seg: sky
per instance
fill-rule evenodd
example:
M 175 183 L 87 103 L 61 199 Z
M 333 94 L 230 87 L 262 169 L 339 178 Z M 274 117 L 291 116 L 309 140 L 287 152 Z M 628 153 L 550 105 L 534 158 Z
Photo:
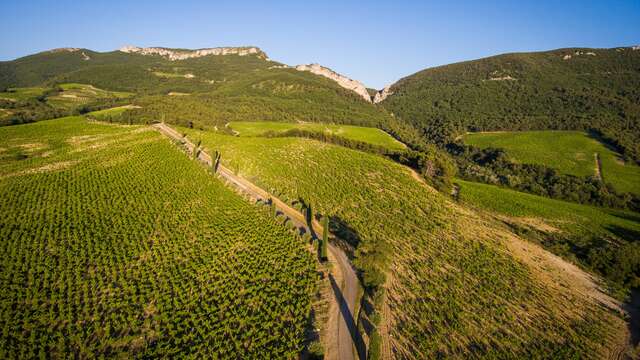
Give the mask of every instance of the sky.
M 510 1 L 332 1 L 214 1 L 136 1 L 0 0 L 0 60 L 9 60 L 48 49 L 62 47 L 77 47 L 100 51 L 113 51 L 125 45 L 189 48 L 254 45 L 265 51 L 271 59 L 291 65 L 316 62 L 377 89 L 425 68 L 509 52 L 548 50 L 565 47 L 614 47 L 640 44 L 640 0 L 612 1 L 545 1 L 514 0 Z

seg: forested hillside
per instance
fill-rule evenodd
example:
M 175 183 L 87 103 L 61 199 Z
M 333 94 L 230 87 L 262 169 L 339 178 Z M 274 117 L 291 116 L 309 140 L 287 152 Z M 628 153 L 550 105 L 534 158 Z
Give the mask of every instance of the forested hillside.
M 133 122 L 146 122 L 160 119 L 179 124 L 196 123 L 200 126 L 220 126 L 231 120 L 317 121 L 377 126 L 391 118 L 386 111 L 372 105 L 353 92 L 343 88 L 330 79 L 290 68 L 267 58 L 264 52 L 242 56 L 236 54 L 212 55 L 176 60 L 164 56 L 117 51 L 101 53 L 83 49 L 57 49 L 6 62 L 0 62 L 0 91 L 21 91 L 17 88 L 38 86 L 54 92 L 59 84 L 76 83 L 94 86 L 105 90 L 130 92 L 137 94 L 130 102 L 141 107 L 126 116 Z M 91 109 L 75 108 L 63 113 L 36 96 L 15 101 L 7 96 L 0 96 L 0 116 L 5 124 L 28 122 L 100 108 L 95 106 Z M 188 52 L 188 50 L 161 49 L 169 51 Z
M 429 139 L 442 145 L 454 141 L 456 137 L 468 131 L 525 130 L 594 130 L 620 151 L 627 160 L 640 161 L 640 148 L 637 140 L 640 136 L 640 51 L 635 48 L 596 49 L 574 48 L 542 52 L 508 54 L 427 69 L 402 79 L 390 87 L 391 94 L 381 104 L 395 115 L 421 129 Z

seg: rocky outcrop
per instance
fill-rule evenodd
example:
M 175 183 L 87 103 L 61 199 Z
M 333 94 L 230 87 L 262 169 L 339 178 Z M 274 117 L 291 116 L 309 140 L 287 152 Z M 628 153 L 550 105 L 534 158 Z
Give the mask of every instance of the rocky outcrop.
M 73 52 L 81 50 L 80 48 L 75 48 L 67 47 L 65 48 L 60 48 L 52 49 L 46 52 L 52 53 L 67 52 Z
M 487 80 L 492 81 L 514 81 L 518 80 L 516 78 L 509 76 L 511 75 L 507 75 L 505 76 L 495 77 L 491 77 Z
M 377 92 L 374 97 L 373 99 L 373 103 L 379 103 L 386 99 L 388 96 L 393 94 L 394 93 L 390 90 L 391 86 L 392 85 L 388 85 L 382 90 Z
M 563 56 L 563 60 L 569 60 L 574 56 L 584 56 L 582 55 L 590 56 L 594 56 L 598 55 L 594 52 L 592 51 L 583 52 L 585 51 L 576 50 L 573 55 L 569 54 L 567 54 Z
M 132 46 L 126 46 L 118 50 L 127 53 L 135 53 L 143 55 L 158 55 L 167 58 L 172 61 L 189 59 L 212 55 L 237 55 L 241 56 L 254 55 L 266 60 L 269 59 L 263 51 L 256 47 L 224 47 L 210 48 L 191 50 L 173 49 L 158 47 L 151 47 L 143 48 Z
M 632 46 L 632 50 L 636 51 L 634 50 L 640 50 L 640 45 L 636 45 L 638 46 Z
M 301 71 L 307 71 L 330 79 L 336 82 L 340 86 L 344 88 L 355 92 L 356 93 L 368 102 L 372 101 L 370 96 L 365 86 L 360 82 L 349 78 L 337 73 L 330 69 L 322 66 L 318 64 L 311 64 L 307 65 L 299 65 L 295 67 L 296 70 Z

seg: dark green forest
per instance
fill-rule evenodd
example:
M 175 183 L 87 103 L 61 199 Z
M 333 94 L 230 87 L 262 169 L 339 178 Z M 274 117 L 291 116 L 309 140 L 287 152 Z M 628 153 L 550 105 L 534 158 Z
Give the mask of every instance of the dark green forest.
M 402 79 L 391 87 L 392 94 L 381 104 L 396 116 L 420 129 L 429 140 L 442 146 L 456 141 L 458 136 L 468 131 L 523 130 L 596 130 L 628 160 L 640 161 L 640 146 L 637 140 L 640 136 L 640 51 L 629 48 L 599 49 L 570 48 L 544 52 L 508 54 L 427 69 Z

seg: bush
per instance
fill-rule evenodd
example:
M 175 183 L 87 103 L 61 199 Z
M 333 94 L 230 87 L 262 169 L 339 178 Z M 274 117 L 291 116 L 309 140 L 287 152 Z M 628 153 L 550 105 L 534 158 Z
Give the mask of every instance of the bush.
M 376 360 L 381 358 L 381 340 L 382 342 L 381 337 L 378 332 L 377 329 L 374 329 L 371 334 L 370 338 L 368 355 L 368 359 L 372 360 Z

